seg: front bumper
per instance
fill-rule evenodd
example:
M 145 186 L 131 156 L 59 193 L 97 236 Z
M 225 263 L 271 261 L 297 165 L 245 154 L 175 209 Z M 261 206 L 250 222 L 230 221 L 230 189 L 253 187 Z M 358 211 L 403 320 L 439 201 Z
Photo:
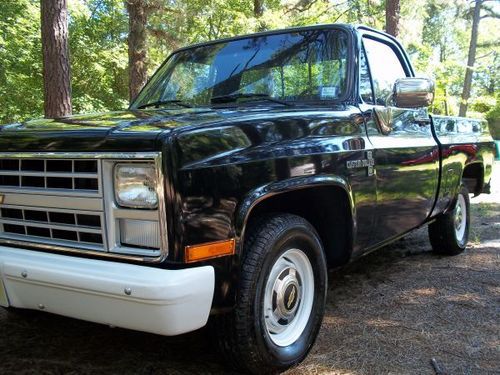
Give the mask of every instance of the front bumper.
M 78 319 L 130 329 L 164 335 L 175 335 L 195 330 L 205 325 L 210 312 L 214 291 L 214 268 L 209 266 L 178 270 L 166 270 L 136 265 L 39 252 L 22 249 L 0 246 L 0 306 L 41 310 Z

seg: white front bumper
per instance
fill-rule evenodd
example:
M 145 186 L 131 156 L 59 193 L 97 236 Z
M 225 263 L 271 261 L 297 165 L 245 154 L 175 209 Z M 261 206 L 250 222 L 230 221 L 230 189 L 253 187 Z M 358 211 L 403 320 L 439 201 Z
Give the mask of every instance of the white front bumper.
M 115 262 L 81 258 L 0 246 L 0 305 L 31 309 L 37 309 L 74 318 L 136 330 L 164 335 L 175 335 L 198 329 L 206 324 L 211 307 L 214 291 L 214 268 L 209 266 L 178 270 L 167 270 Z

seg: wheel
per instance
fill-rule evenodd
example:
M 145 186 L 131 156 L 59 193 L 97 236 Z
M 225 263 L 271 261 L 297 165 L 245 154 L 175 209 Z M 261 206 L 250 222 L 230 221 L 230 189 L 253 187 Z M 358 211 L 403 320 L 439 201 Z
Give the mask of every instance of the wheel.
M 468 189 L 462 184 L 459 191 L 454 209 L 438 217 L 436 221 L 430 224 L 428 228 L 430 241 L 434 252 L 445 255 L 456 255 L 462 253 L 465 249 L 468 241 L 470 222 L 470 203 Z
M 219 347 L 234 367 L 249 373 L 271 373 L 284 370 L 302 361 L 312 347 L 320 328 L 324 312 L 327 284 L 327 266 L 321 242 L 314 228 L 303 218 L 287 214 L 264 217 L 250 229 L 244 248 L 236 307 L 230 314 L 216 317 L 214 326 L 219 339 Z

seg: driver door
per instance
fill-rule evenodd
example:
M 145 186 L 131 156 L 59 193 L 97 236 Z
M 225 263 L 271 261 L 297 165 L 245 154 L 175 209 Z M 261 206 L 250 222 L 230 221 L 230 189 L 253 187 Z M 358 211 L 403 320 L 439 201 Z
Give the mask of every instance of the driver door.
M 439 160 L 438 146 L 431 132 L 431 125 L 427 115 L 427 121 L 421 119 L 421 109 L 399 108 L 392 105 L 390 99 L 396 79 L 411 76 L 411 70 L 406 64 L 399 47 L 388 39 L 369 36 L 363 38 L 364 50 L 360 53 L 366 53 L 361 60 L 365 59 L 371 84 L 360 89 L 364 102 L 360 107 L 366 118 L 368 138 L 374 149 L 373 153 L 376 177 L 377 193 L 376 223 L 372 239 L 374 245 L 390 240 L 422 224 L 431 212 L 437 192 Z

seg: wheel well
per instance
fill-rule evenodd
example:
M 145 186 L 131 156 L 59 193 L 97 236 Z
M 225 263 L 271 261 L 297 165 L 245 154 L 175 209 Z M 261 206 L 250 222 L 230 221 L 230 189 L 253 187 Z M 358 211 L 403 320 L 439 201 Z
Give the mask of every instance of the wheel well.
M 475 163 L 467 165 L 464 169 L 462 176 L 462 180 L 466 186 L 470 193 L 474 193 L 475 196 L 480 194 L 483 188 L 484 172 L 482 163 Z
M 289 213 L 303 217 L 313 225 L 318 233 L 322 242 L 329 267 L 337 266 L 346 263 L 349 259 L 352 247 L 352 216 L 347 194 L 341 187 L 311 187 L 274 195 L 260 202 L 251 210 L 247 222 L 247 227 L 251 225 L 253 220 L 264 214 L 273 213 Z

